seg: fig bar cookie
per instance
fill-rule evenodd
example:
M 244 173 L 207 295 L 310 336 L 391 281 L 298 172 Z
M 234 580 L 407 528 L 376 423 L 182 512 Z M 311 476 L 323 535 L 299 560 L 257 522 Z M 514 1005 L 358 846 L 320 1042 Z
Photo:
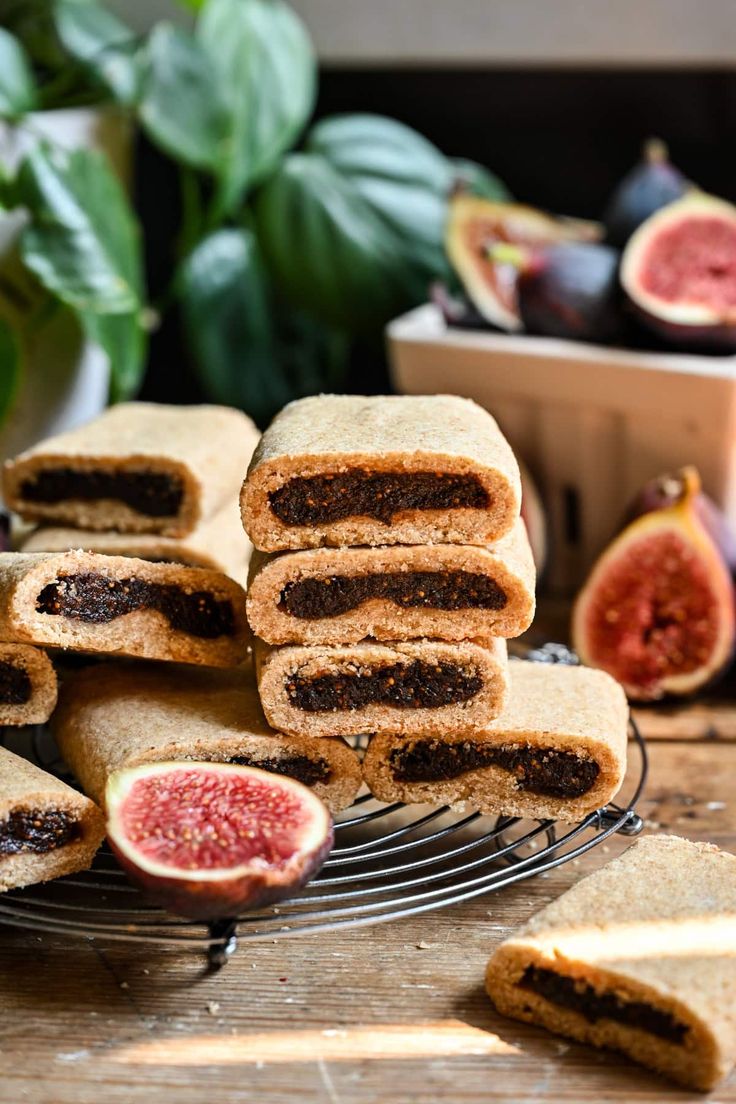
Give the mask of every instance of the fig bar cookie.
M 255 546 L 265 552 L 321 546 L 446 543 L 486 544 L 497 540 L 511 529 L 520 509 L 520 481 L 518 465 L 509 446 L 492 417 L 472 401 L 454 396 L 362 396 L 324 395 L 292 402 L 273 420 L 254 453 L 241 496 L 243 523 Z
M 186 537 L 176 538 L 156 534 L 85 530 L 63 527 L 42 526 L 34 530 L 21 545 L 22 552 L 58 552 L 78 549 L 110 555 L 134 557 L 155 562 L 179 563 L 194 567 L 201 567 L 223 572 L 245 587 L 252 546 L 242 528 L 235 492 L 234 499 L 211 517 L 199 522 L 193 532 Z
M 0 747 L 0 892 L 45 881 L 88 868 L 105 834 L 104 817 L 93 802 L 64 783 L 20 757 Z
M 46 723 L 57 701 L 57 680 L 54 668 L 46 653 L 39 649 L 24 644 L 0 643 L 0 725 L 14 726 Z
M 287 646 L 271 649 L 256 638 L 256 667 L 262 706 L 270 724 L 282 732 L 310 737 L 345 736 L 376 732 L 394 735 L 421 733 L 438 734 L 450 730 L 469 732 L 483 729 L 504 706 L 507 690 L 506 642 L 496 638 L 484 646 L 472 642 L 452 643 L 433 641 L 381 644 L 368 642 L 347 646 Z
M 252 668 L 224 671 L 112 663 L 83 670 L 65 680 L 52 726 L 60 751 L 88 795 L 103 804 L 107 777 L 115 770 L 152 762 L 186 760 L 243 764 L 290 776 L 310 787 L 333 812 L 350 806 L 362 782 L 357 754 L 340 739 L 314 741 L 281 735 L 268 727 L 259 704 Z
M 518 636 L 530 626 L 535 610 L 535 569 L 524 524 L 519 519 L 510 533 L 491 547 L 440 544 L 430 545 L 314 549 L 284 554 L 254 553 L 248 596 L 248 618 L 254 633 L 271 644 L 296 643 L 322 644 L 354 642 L 368 637 L 380 640 L 423 638 L 454 640 Z
M 545 908 L 497 948 L 487 965 L 486 988 L 499 1012 L 600 1047 L 612 1048 L 688 1086 L 708 1091 L 732 1070 L 736 1057 L 736 857 L 711 845 L 669 836 L 643 838 L 618 858 L 584 879 Z
M 561 665 L 513 661 L 509 665 L 510 692 L 505 709 L 478 734 L 456 734 L 450 728 L 435 737 L 425 733 L 395 739 L 376 734 L 371 741 L 363 764 L 364 778 L 373 795 L 386 802 L 431 803 L 519 817 L 576 821 L 607 803 L 619 789 L 625 773 L 628 711 L 624 693 L 618 684 L 603 672 Z
M 45 440 L 4 465 L 3 489 L 7 505 L 26 519 L 59 523 L 84 529 L 158 533 L 181 537 L 191 532 L 200 520 L 214 514 L 227 500 L 241 482 L 259 435 L 251 420 L 237 410 L 217 406 L 173 406 L 145 403 L 117 404 L 85 426 Z
M 85 652 L 99 652 L 217 666 L 235 666 L 246 657 L 249 641 L 243 588 L 222 573 L 176 565 L 151 563 L 138 559 L 77 552 L 55 554 L 0 553 L 0 639 L 32 643 Z

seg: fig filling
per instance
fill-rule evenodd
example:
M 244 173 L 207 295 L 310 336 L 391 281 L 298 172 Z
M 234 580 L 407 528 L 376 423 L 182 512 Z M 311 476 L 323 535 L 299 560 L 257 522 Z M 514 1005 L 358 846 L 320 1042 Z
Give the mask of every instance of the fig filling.
M 19 705 L 27 703 L 31 699 L 32 689 L 31 679 L 26 670 L 6 661 L 0 661 L 0 703 L 8 705 Z
M 543 796 L 570 798 L 582 796 L 592 788 L 600 772 L 598 762 L 566 751 L 528 745 L 492 745 L 479 741 L 444 742 L 436 739 L 423 739 L 392 749 L 389 756 L 389 765 L 397 781 L 410 783 L 439 782 L 449 781 L 471 771 L 494 766 L 514 774 L 517 789 Z
M 321 757 L 313 759 L 305 755 L 296 755 L 280 758 L 259 758 L 247 755 L 231 756 L 227 761 L 233 764 L 257 768 L 272 773 L 289 777 L 309 787 L 321 782 L 328 782 L 332 773 L 328 762 Z
M 376 668 L 369 672 L 342 671 L 315 677 L 308 677 L 295 674 L 287 681 L 286 688 L 291 704 L 305 712 L 351 711 L 372 705 L 388 705 L 399 708 L 432 708 L 469 701 L 479 693 L 484 682 L 476 672 L 448 662 L 432 663 L 417 660 L 406 664 L 394 664 Z
M 129 469 L 121 471 L 107 470 L 80 470 L 69 467 L 57 467 L 38 470 L 21 484 L 21 494 L 27 501 L 49 504 L 67 500 L 115 500 L 148 517 L 168 517 L 177 515 L 181 507 L 184 495 L 183 481 L 175 474 Z
M 193 636 L 210 639 L 233 634 L 235 630 L 234 613 L 230 600 L 218 600 L 208 591 L 187 592 L 178 585 L 154 583 L 135 578 L 113 579 L 94 572 L 60 576 L 53 582 L 45 586 L 37 596 L 36 610 L 41 613 L 79 620 L 93 624 L 105 624 L 133 611 L 152 610 L 160 612 L 168 621 L 172 629 L 185 632 Z
M 704 304 L 716 311 L 732 311 L 736 306 L 736 226 L 724 219 L 714 216 L 689 216 L 658 232 L 651 242 L 643 260 L 640 278 L 643 290 L 667 302 L 682 302 Z
M 449 611 L 464 609 L 480 609 L 503 610 L 507 603 L 507 596 L 494 580 L 485 575 L 463 571 L 445 572 L 396 572 L 350 576 L 335 575 L 325 578 L 308 578 L 287 584 L 281 594 L 280 604 L 290 616 L 302 619 L 319 619 L 338 616 L 359 607 L 363 602 L 373 599 L 386 599 L 403 608 L 421 607 Z
M 563 976 L 550 969 L 529 965 L 519 983 L 520 987 L 540 995 L 549 1002 L 576 1012 L 592 1023 L 605 1019 L 644 1031 L 675 1044 L 683 1044 L 689 1027 L 671 1013 L 642 1001 L 628 1000 L 613 992 L 601 993 L 581 979 Z
M 410 510 L 487 509 L 490 503 L 489 495 L 476 476 L 449 474 L 438 472 L 382 472 L 356 468 L 343 473 L 294 478 L 268 495 L 271 510 L 285 525 L 298 526 L 327 524 L 356 516 L 367 516 L 390 525 L 396 514 Z
M 50 852 L 80 839 L 82 834 L 81 826 L 74 816 L 66 811 L 53 809 L 35 810 L 13 810 L 4 820 L 0 821 L 0 855 L 10 855 L 25 852 L 41 854 Z

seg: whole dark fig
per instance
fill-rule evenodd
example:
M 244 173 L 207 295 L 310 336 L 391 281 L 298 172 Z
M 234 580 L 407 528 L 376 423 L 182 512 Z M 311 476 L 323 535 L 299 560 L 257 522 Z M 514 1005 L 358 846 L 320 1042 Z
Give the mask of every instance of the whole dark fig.
M 733 654 L 736 626 L 734 611 L 734 589 L 729 566 L 701 517 L 698 503 L 701 492 L 699 476 L 693 467 L 669 477 L 662 504 L 635 518 L 600 556 L 580 593 L 573 612 L 572 638 L 582 663 L 604 669 L 622 684 L 631 700 L 655 700 L 668 695 L 687 695 L 710 683 L 725 667 Z
M 622 330 L 618 276 L 619 254 L 613 247 L 594 243 L 568 242 L 535 248 L 530 251 L 520 273 L 518 291 L 520 312 L 526 332 L 556 337 L 603 342 L 613 341 Z
M 666 146 L 660 139 L 650 139 L 645 143 L 641 162 L 624 177 L 610 198 L 604 217 L 608 240 L 618 246 L 623 246 L 636 229 L 654 212 L 684 195 L 689 187 L 689 183 L 676 167 L 670 163 Z

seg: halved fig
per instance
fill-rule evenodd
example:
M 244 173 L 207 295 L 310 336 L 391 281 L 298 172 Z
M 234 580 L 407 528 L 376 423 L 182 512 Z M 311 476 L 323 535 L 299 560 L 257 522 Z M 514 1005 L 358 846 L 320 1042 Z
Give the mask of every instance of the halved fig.
M 113 772 L 106 786 L 107 827 L 109 844 L 124 870 L 152 901 L 181 916 L 208 921 L 238 915 L 241 911 L 269 905 L 296 892 L 321 868 L 333 842 L 333 828 L 330 814 L 320 800 L 301 783 L 254 768 L 229 764 L 162 762 Z
M 638 701 L 655 700 L 668 695 L 689 695 L 713 680 L 724 668 L 733 654 L 735 633 L 734 592 L 730 571 L 719 548 L 700 519 L 696 504 L 700 489 L 699 475 L 693 467 L 667 478 L 679 483 L 671 502 L 642 515 L 628 525 L 599 558 L 578 597 L 573 614 L 572 634 L 574 646 L 584 664 L 606 670 L 622 684 L 630 698 Z
M 624 251 L 621 267 L 621 281 L 624 289 L 645 324 L 668 341 L 690 347 L 736 348 L 736 207 L 724 200 L 694 191 L 658 211 L 643 223 L 632 236 Z
M 494 202 L 460 193 L 451 197 L 446 235 L 446 247 L 449 258 L 470 299 L 488 323 L 509 333 L 522 329 L 517 290 L 519 272 L 517 264 L 492 255 L 492 247 L 500 242 L 523 246 L 565 241 L 594 241 L 600 238 L 602 230 L 598 224 L 585 221 L 552 216 L 529 206 L 514 203 Z
M 645 143 L 641 160 L 621 181 L 610 198 L 604 217 L 608 240 L 615 245 L 623 246 L 637 228 L 656 211 L 682 197 L 692 186 L 679 170 L 671 164 L 667 147 L 661 139 L 651 138 Z

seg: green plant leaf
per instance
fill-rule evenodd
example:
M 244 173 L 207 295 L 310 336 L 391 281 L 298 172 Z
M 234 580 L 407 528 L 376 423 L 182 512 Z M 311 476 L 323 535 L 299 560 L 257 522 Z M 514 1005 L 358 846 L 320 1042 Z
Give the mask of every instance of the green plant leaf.
M 409 302 L 414 274 L 398 239 L 354 187 L 321 156 L 311 153 L 289 155 L 276 173 L 259 192 L 256 202 L 257 233 L 269 268 L 278 287 L 290 301 L 314 314 L 326 323 L 355 332 L 372 330 Z
M 213 171 L 221 167 L 226 157 L 229 120 L 228 112 L 219 90 L 218 76 L 208 55 L 196 39 L 183 30 L 162 22 L 155 27 L 143 51 L 140 104 L 139 111 L 141 122 L 152 141 L 173 157 L 193 167 Z
M 453 159 L 452 164 L 455 184 L 461 184 L 469 190 L 471 194 L 494 201 L 501 202 L 511 201 L 512 197 L 508 189 L 502 180 L 483 166 L 473 161 L 465 159 Z
M 13 406 L 19 387 L 22 370 L 22 358 L 20 344 L 14 331 L 6 320 L 0 317 L 0 427 L 4 424 Z
M 129 28 L 94 0 L 54 0 L 53 11 L 54 24 L 61 43 L 70 55 L 92 73 L 102 86 L 110 91 L 118 102 L 129 104 L 135 101 L 138 91 L 139 72 L 136 54 L 137 41 Z
M 274 170 L 281 156 L 294 142 L 312 113 L 316 88 L 316 62 L 310 39 L 304 25 L 289 6 L 280 0 L 206 0 L 197 24 L 198 37 L 211 59 L 230 112 L 230 130 L 227 155 L 221 167 L 222 206 L 225 211 L 234 209 L 247 188 L 261 181 Z
M 122 188 L 102 155 L 91 150 L 79 150 L 69 153 L 39 147 L 27 155 L 19 170 L 18 189 L 21 202 L 28 208 L 31 218 L 22 235 L 21 248 L 23 260 L 45 286 L 62 300 L 82 313 L 126 314 L 139 309 L 142 290 L 140 245 L 138 228 Z
M 265 425 L 279 408 L 293 398 L 320 390 L 332 381 L 343 347 L 339 338 L 292 312 L 284 312 L 274 300 L 254 236 L 249 229 L 218 230 L 202 241 L 183 266 L 179 284 L 183 316 L 196 372 L 209 399 L 243 408 L 260 424 Z
M 25 53 L 17 39 L 4 28 L 0 26 L 0 116 L 11 119 L 16 119 L 33 110 L 36 104 L 36 91 L 32 72 Z
M 85 332 L 89 338 L 100 346 L 109 358 L 110 368 L 110 388 L 109 393 L 111 402 L 125 401 L 135 397 L 143 380 L 147 342 L 138 311 L 121 314 L 96 314 L 88 312 L 80 316 Z

